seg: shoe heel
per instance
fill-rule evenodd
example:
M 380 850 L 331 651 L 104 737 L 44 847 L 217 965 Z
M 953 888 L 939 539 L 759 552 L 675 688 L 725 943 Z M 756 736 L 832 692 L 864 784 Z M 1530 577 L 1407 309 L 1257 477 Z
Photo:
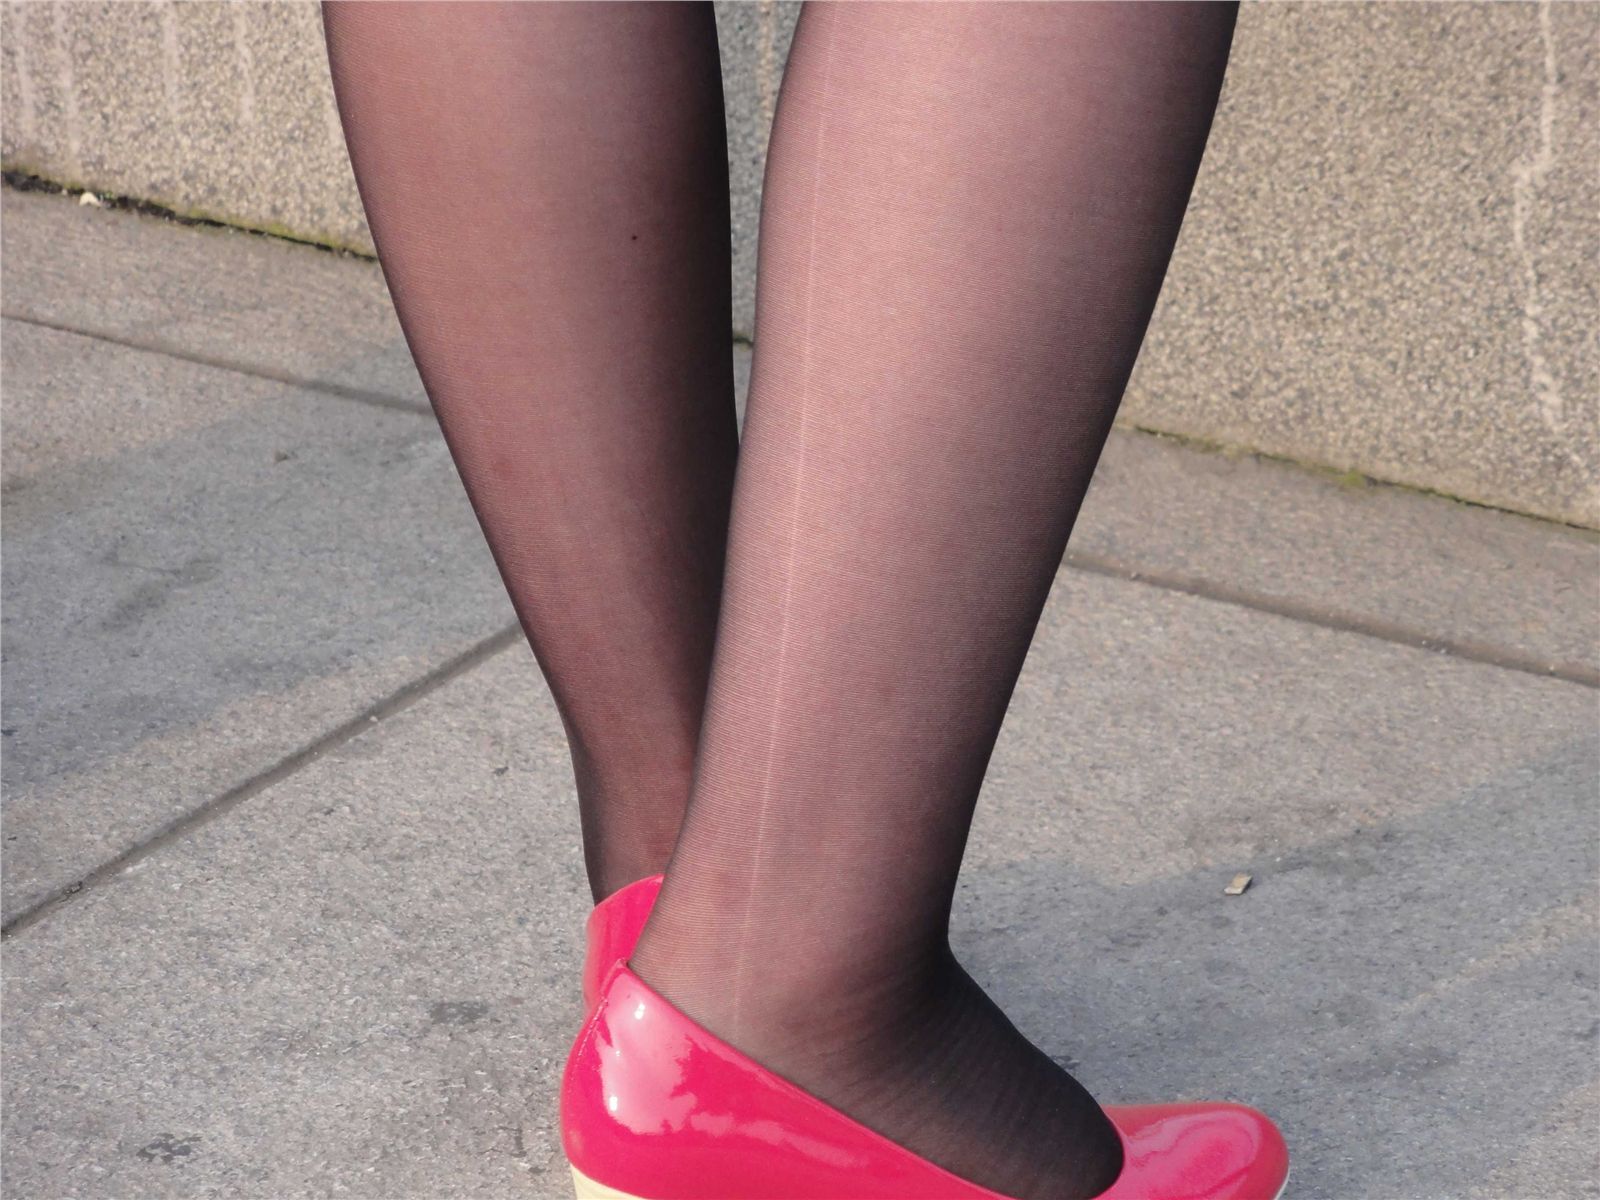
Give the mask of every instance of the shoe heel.
M 572 1166 L 571 1171 L 577 1200 L 644 1200 L 642 1198 L 610 1188 L 591 1179 Z

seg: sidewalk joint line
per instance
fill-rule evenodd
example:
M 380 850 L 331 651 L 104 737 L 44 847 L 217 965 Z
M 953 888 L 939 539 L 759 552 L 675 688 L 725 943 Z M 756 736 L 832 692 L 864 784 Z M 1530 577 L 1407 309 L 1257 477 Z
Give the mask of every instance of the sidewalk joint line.
M 1249 459 L 1268 465 L 1303 472 L 1323 483 L 1337 483 L 1347 487 L 1353 479 L 1359 488 L 1385 490 L 1485 511 L 1592 535 L 1596 532 L 1594 528 L 1572 520 L 1484 500 L 1471 498 L 1421 483 L 1387 478 L 1353 466 L 1339 466 L 1310 457 L 1300 458 L 1254 446 L 1142 424 L 1119 415 L 1114 424 L 1115 430 L 1168 442 L 1197 452 L 1234 460 Z
M 185 212 L 156 201 L 80 184 L 64 182 L 24 167 L 0 169 L 0 188 L 16 193 L 28 193 L 54 197 L 70 203 L 87 192 L 95 196 L 100 210 L 135 215 L 176 225 L 209 229 L 257 237 L 365 262 L 376 262 L 376 255 L 364 249 L 283 229 L 266 228 L 197 211 Z
M 0 311 L 0 318 L 69 335 L 99 341 L 138 352 L 156 355 L 372 406 L 411 415 L 432 416 L 431 408 L 424 402 L 412 401 L 388 394 L 194 353 L 161 341 L 139 341 L 114 333 L 71 326 L 13 311 Z
M 1299 622 L 1504 669 L 1600 689 L 1600 671 L 1578 663 L 1547 661 L 1507 648 L 1473 640 L 1438 636 L 1379 618 L 1357 616 L 1312 604 L 1235 587 L 1182 572 L 1142 569 L 1101 555 L 1068 551 L 1064 565 L 1083 572 L 1149 586 L 1291 619 Z
M 301 770 L 328 752 L 354 739 L 373 724 L 395 715 L 515 643 L 522 631 L 514 623 L 370 705 L 355 716 L 261 772 L 166 823 L 155 832 L 90 870 L 77 881 L 58 888 L 31 904 L 0 926 L 0 939 L 16 936 L 79 896 L 114 879 L 120 873 Z M 1156 588 L 1493 667 L 1600 690 L 1600 672 L 1580 664 L 1542 661 L 1509 649 L 1472 640 L 1440 637 L 1380 619 L 1359 617 L 1329 609 L 1230 586 L 1179 572 L 1141 569 L 1102 555 L 1069 551 L 1063 565 L 1074 570 Z
M 156 831 L 91 869 L 77 881 L 57 888 L 31 904 L 0 926 L 0 938 L 13 938 L 86 893 L 114 880 L 119 874 L 291 776 L 334 749 L 356 738 L 375 724 L 393 716 L 514 644 L 521 636 L 520 626 L 512 623 L 368 706 L 355 716 L 248 779 L 167 822 Z

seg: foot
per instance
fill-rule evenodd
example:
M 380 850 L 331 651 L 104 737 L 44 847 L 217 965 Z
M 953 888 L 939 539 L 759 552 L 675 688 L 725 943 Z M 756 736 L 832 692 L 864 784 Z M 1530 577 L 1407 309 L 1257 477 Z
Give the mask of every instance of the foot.
M 1102 1193 L 1117 1179 L 1122 1167 L 1121 1141 L 1109 1120 L 1080 1084 L 1022 1036 L 947 951 L 909 988 L 875 996 L 865 1020 L 860 1005 L 831 1005 L 745 993 L 733 999 L 726 980 L 709 989 L 674 977 L 671 969 L 653 972 L 648 946 L 632 965 L 643 978 L 688 1015 L 776 1073 L 882 1135 L 964 1179 L 1017 1200 L 1082 1200 Z

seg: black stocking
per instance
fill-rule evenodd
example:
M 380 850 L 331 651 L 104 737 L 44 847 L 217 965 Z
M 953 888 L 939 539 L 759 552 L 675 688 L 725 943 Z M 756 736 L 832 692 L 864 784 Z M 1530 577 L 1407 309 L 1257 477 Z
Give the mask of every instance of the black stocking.
M 393 298 L 429 394 L 518 613 L 562 712 L 574 760 L 591 882 L 597 897 L 663 867 L 680 827 L 700 727 L 721 580 L 736 443 L 732 397 L 727 172 L 720 74 L 711 6 L 702 4 L 330 3 L 324 9 L 331 64 L 352 159 Z
M 1021 1037 L 952 959 L 946 937 L 949 907 L 979 786 L 1037 619 L 1145 331 L 1201 157 L 1229 49 L 1234 11 L 1220 4 L 808 4 L 783 86 L 765 190 L 752 399 L 739 469 L 722 614 L 696 784 L 662 899 L 632 965 L 684 1011 L 781 1074 L 918 1153 L 1007 1196 L 1090 1196 L 1110 1183 L 1121 1153 L 1101 1111 L 1068 1075 Z

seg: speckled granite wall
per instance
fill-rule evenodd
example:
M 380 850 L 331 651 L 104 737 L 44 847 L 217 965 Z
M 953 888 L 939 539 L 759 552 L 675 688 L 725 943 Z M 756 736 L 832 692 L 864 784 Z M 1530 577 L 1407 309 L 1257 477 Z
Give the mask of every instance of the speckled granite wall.
M 1562 520 L 1600 527 L 1600 359 L 1595 342 L 1600 224 L 1600 5 L 1247 5 L 1216 130 L 1172 274 L 1122 416 L 1128 423 L 1297 458 Z M 316 9 L 308 3 L 7 2 L 0 6 L 0 145 L 7 168 L 330 244 L 370 249 L 332 105 Z M 733 329 L 750 334 L 760 185 L 766 139 L 797 4 L 764 2 L 718 4 L 728 102 L 736 281 Z
M 1600 239 L 1600 6 L 1573 4 L 1324 4 L 1245 8 L 1220 113 L 1173 268 L 1123 416 L 1141 425 L 1247 446 L 1591 526 L 1600 525 L 1600 360 L 1596 345 Z

